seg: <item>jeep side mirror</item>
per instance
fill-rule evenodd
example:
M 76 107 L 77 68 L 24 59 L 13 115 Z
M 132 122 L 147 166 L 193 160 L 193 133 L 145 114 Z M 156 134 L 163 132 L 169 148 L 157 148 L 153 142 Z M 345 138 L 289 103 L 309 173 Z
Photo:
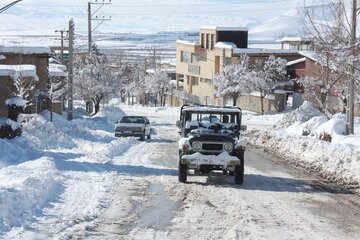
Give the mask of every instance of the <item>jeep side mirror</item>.
M 245 125 L 241 125 L 240 128 L 241 131 L 243 131 L 247 130 L 247 126 Z
M 179 128 L 181 128 L 181 121 L 179 120 L 176 121 L 176 126 Z

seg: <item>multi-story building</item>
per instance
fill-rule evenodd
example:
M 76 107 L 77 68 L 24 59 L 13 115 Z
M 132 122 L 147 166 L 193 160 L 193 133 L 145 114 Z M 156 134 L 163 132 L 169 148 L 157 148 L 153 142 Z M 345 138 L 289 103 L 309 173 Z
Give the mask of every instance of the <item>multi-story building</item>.
M 181 104 L 185 102 L 192 102 L 204 104 L 211 104 L 218 105 L 223 104 L 223 99 L 216 98 L 214 94 L 214 88 L 213 81 L 215 74 L 219 73 L 226 64 L 235 63 L 243 54 L 247 54 L 251 61 L 260 58 L 266 58 L 272 55 L 283 58 L 287 60 L 294 60 L 300 58 L 297 50 L 273 49 L 259 49 L 248 48 L 248 30 L 244 28 L 218 27 L 202 27 L 200 30 L 200 42 L 190 42 L 179 40 L 176 43 L 176 69 L 177 91 L 174 95 L 178 97 L 178 103 Z

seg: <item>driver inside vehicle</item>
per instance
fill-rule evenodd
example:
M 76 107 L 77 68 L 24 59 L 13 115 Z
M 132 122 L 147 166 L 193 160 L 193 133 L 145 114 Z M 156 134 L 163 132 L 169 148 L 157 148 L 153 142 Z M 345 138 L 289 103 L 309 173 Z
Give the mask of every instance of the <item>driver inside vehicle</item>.
M 227 115 L 223 115 L 222 120 L 223 123 L 229 123 L 229 116 Z

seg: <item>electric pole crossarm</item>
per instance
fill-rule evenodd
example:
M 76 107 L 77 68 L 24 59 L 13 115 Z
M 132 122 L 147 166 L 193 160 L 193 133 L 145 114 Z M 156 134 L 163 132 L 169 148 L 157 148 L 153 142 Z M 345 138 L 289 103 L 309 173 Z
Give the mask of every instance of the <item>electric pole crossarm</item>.
M 101 25 L 104 21 L 110 21 L 111 19 L 111 17 L 106 18 L 105 16 L 100 17 L 96 16 L 97 17 L 93 18 L 94 14 L 96 14 L 104 5 L 108 5 L 111 4 L 111 0 L 108 0 L 108 2 L 105 2 L 105 0 L 102 0 L 102 2 L 95 0 L 95 2 L 93 2 L 89 1 L 88 4 L 88 53 L 91 54 L 92 42 L 92 32 Z M 95 29 L 92 29 L 91 22 L 95 20 L 97 21 L 101 21 L 95 28 Z M 100 7 L 98 7 L 94 13 L 92 13 L 91 6 L 92 5 L 100 5 Z

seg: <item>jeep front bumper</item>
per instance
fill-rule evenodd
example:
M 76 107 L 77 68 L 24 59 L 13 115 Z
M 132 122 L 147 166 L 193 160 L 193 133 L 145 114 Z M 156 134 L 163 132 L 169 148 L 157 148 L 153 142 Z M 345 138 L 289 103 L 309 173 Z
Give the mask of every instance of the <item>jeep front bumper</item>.
M 205 155 L 200 153 L 196 153 L 187 155 L 182 155 L 180 161 L 181 164 L 186 164 L 191 168 L 198 168 L 202 165 L 206 165 L 221 166 L 225 169 L 231 166 L 241 165 L 240 164 L 241 162 L 239 158 L 235 156 L 231 156 L 228 152 L 224 152 L 218 155 Z

